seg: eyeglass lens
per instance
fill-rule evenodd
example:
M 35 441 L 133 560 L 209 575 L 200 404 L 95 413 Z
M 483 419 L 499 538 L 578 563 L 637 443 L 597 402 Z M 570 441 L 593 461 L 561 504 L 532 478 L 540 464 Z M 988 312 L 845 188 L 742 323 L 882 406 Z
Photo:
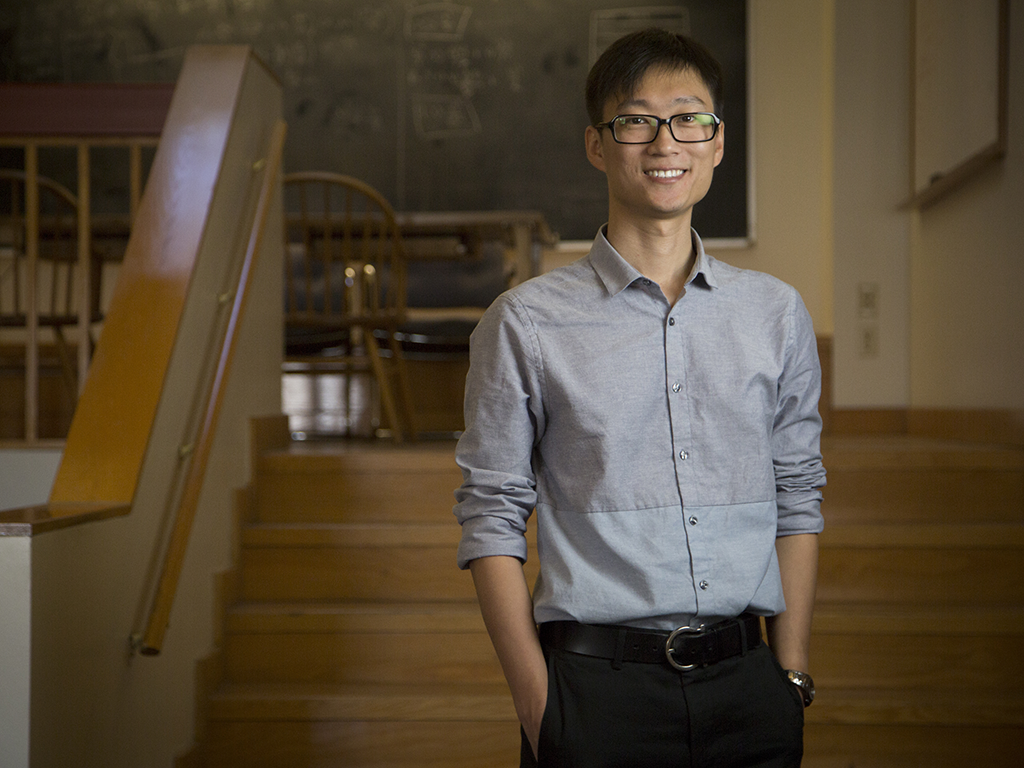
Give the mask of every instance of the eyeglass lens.
M 673 116 L 665 121 L 651 115 L 621 115 L 614 118 L 609 123 L 614 139 L 622 143 L 649 143 L 654 141 L 662 123 L 667 124 L 675 140 L 682 142 L 702 142 L 710 140 L 714 137 L 717 127 L 715 116 L 709 113 L 688 113 Z

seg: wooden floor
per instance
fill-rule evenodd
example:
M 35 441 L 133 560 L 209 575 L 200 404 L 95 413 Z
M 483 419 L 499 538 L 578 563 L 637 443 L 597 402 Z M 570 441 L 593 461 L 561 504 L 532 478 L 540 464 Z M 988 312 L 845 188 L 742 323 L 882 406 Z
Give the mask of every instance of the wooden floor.
M 454 566 L 459 530 L 451 513 L 452 491 L 461 480 L 449 442 L 400 447 L 370 442 L 293 444 L 260 456 L 253 488 L 239 497 L 243 508 L 236 600 L 226 611 L 223 646 L 223 681 L 210 695 L 202 745 L 194 760 L 209 766 L 305 766 L 495 768 L 518 765 L 518 730 L 510 699 L 477 609 L 470 576 Z M 829 439 L 823 447 L 829 475 L 812 662 L 819 698 L 807 712 L 805 767 L 814 768 L 1017 766 L 1024 735 L 1024 528 L 1024 451 L 908 438 Z

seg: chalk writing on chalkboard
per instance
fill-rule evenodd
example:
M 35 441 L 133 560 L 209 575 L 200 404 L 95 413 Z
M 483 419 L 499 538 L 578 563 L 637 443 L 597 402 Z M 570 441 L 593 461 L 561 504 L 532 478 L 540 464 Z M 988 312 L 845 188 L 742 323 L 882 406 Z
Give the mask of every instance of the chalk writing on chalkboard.
M 447 2 L 440 2 L 411 7 L 407 10 L 404 27 L 406 39 L 417 41 L 452 42 L 463 38 L 472 11 L 470 7 Z
M 592 59 L 620 35 L 651 24 L 695 36 L 710 48 L 725 67 L 724 119 L 729 139 L 712 188 L 694 213 L 694 225 L 705 239 L 743 238 L 749 235 L 746 0 L 353 0 L 106 0 L 101 3 L 60 0 L 0 0 L 0 77 L 15 81 L 174 81 L 186 47 L 197 44 L 248 44 L 279 77 L 284 88 L 284 117 L 288 124 L 285 170 L 330 170 L 357 176 L 378 189 L 401 210 L 537 209 L 564 239 L 590 239 L 607 217 L 606 179 L 586 161 L 582 140 L 588 121 L 582 92 Z M 103 198 L 102 186 L 94 190 L 94 203 Z
M 652 26 L 660 27 L 679 34 L 690 35 L 689 11 L 686 7 L 672 6 L 670 7 L 626 8 L 593 11 L 591 15 L 590 28 L 590 61 L 592 65 L 604 50 L 613 42 L 624 35 Z

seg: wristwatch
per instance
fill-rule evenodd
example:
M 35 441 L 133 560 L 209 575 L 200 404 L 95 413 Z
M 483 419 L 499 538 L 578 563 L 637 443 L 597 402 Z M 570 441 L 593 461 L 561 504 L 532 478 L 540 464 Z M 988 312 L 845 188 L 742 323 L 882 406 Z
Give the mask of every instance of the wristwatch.
M 806 673 L 794 670 L 786 670 L 788 680 L 798 688 L 803 699 L 805 708 L 809 706 L 813 701 L 815 697 L 815 689 L 812 677 Z

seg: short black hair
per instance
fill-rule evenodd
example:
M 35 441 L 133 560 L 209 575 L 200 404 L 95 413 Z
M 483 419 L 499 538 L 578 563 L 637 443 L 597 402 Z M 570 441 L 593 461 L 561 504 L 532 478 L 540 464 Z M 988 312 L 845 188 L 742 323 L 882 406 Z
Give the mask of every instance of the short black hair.
M 609 98 L 620 95 L 627 98 L 633 94 L 648 71 L 654 68 L 664 68 L 670 71 L 692 70 L 701 78 L 713 98 L 713 109 L 720 114 L 723 97 L 723 72 L 720 64 L 707 48 L 692 38 L 655 27 L 651 27 L 624 36 L 612 43 L 601 55 L 590 70 L 586 83 L 586 105 L 591 124 L 595 125 L 603 121 L 603 108 Z

